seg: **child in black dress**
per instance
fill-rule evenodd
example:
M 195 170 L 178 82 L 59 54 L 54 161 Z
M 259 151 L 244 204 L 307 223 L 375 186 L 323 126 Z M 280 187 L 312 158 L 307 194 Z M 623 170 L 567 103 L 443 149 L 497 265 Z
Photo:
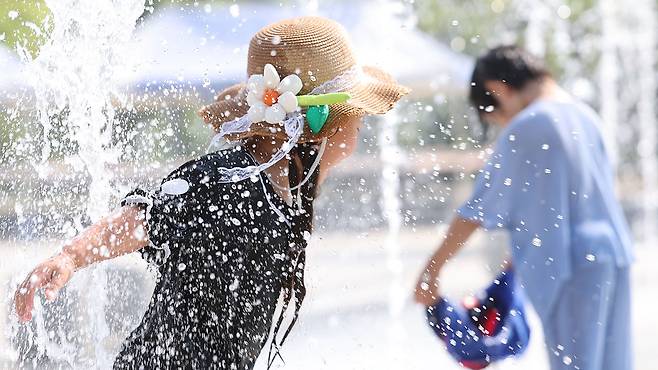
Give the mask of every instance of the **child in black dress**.
M 288 304 L 295 302 L 293 324 L 304 296 L 305 249 L 312 230 L 313 204 L 317 187 L 332 166 L 351 154 L 355 146 L 361 118 L 367 114 L 383 114 L 408 91 L 384 72 L 357 64 L 344 31 L 337 23 L 322 18 L 306 17 L 283 21 L 266 27 L 252 38 L 249 50 L 247 83 L 228 88 L 218 96 L 216 102 L 200 110 L 201 117 L 219 132 L 212 143 L 221 142 L 222 149 L 188 162 L 167 176 L 156 191 L 137 189 L 127 195 L 116 212 L 90 227 L 63 247 L 62 251 L 36 267 L 18 289 L 15 296 L 16 311 L 23 322 L 31 319 L 34 295 L 40 288 L 51 301 L 76 271 L 95 262 L 112 258 L 139 250 L 146 259 L 158 266 L 159 274 L 151 301 L 142 321 L 125 342 L 114 364 L 115 369 L 148 368 L 252 369 L 274 325 L 273 353 L 287 336 L 292 324 L 277 337 Z M 283 300 L 282 315 L 273 319 L 280 296 Z

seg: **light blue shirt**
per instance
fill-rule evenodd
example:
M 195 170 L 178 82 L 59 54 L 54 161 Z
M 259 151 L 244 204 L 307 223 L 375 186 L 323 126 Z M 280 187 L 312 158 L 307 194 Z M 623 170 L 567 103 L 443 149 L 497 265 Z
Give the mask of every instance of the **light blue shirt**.
M 457 211 L 461 217 L 478 222 L 486 229 L 503 228 L 510 232 L 512 253 L 514 265 L 526 289 L 526 293 L 539 313 L 548 313 L 562 285 L 580 265 L 611 259 L 620 267 L 627 266 L 632 262 L 632 243 L 622 210 L 615 196 L 613 174 L 597 125 L 601 121 L 590 108 L 581 103 L 543 100 L 538 100 L 519 113 L 498 138 L 494 152 L 477 179 L 472 197 Z

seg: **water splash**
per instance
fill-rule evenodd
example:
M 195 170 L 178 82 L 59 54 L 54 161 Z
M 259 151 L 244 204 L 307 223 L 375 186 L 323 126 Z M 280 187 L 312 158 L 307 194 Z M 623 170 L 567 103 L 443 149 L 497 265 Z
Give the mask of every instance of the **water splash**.
M 93 2 L 81 0 L 47 0 L 46 4 L 51 12 L 46 27 L 51 28 L 50 37 L 33 60 L 24 48 L 19 47 L 19 53 L 27 63 L 27 75 L 34 94 L 34 101 L 41 137 L 36 144 L 41 153 L 32 165 L 39 177 L 46 177 L 54 171 L 51 163 L 55 149 L 60 150 L 63 141 L 69 143 L 69 150 L 63 152 L 64 162 L 83 173 L 88 180 L 88 200 L 84 211 L 91 222 L 97 221 L 109 211 L 109 202 L 115 190 L 111 187 L 112 176 L 107 166 L 118 162 L 120 151 L 112 143 L 114 130 L 118 127 L 115 117 L 115 106 L 126 104 L 126 99 L 115 82 L 117 77 L 126 67 L 127 46 L 138 18 L 144 11 L 144 0 L 102 0 Z M 87 350 L 67 345 L 65 335 L 53 341 L 53 335 L 44 329 L 44 316 L 42 308 L 35 312 L 36 330 L 31 334 L 33 346 L 37 348 L 38 355 L 65 362 L 72 366 L 84 362 L 86 367 L 111 368 L 113 355 L 105 350 L 104 341 L 109 335 L 105 312 L 107 293 L 107 275 L 103 265 L 96 265 L 82 279 L 71 283 L 68 288 L 78 291 L 74 296 L 86 305 L 81 311 L 86 316 L 79 341 L 93 343 Z M 73 317 L 59 317 L 56 330 L 62 331 L 67 320 L 72 321 Z M 54 122 L 61 127 L 56 133 Z

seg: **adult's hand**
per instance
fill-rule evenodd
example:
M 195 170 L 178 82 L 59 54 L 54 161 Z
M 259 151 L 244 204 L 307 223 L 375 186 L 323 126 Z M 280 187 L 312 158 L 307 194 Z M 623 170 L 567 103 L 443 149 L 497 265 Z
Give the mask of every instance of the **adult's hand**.
M 24 322 L 31 320 L 34 303 L 34 296 L 38 289 L 44 288 L 46 297 L 49 301 L 53 301 L 57 297 L 58 293 L 71 278 L 76 268 L 74 259 L 64 252 L 50 258 L 44 262 L 35 267 L 18 288 L 15 294 L 15 304 L 16 312 L 20 320 Z
M 478 223 L 458 217 L 456 217 L 451 223 L 440 246 L 431 257 L 421 275 L 417 283 L 415 291 L 415 300 L 419 303 L 428 306 L 434 305 L 440 297 L 438 279 L 442 267 L 463 247 L 465 243 L 475 230 L 479 227 Z

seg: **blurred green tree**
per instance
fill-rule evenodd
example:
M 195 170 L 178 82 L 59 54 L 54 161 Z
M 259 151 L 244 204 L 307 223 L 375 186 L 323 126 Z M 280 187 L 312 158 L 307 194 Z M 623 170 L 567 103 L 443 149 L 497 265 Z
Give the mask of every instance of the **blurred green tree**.
M 0 42 L 13 51 L 18 47 L 22 48 L 34 57 L 43 43 L 47 38 L 50 27 L 48 23 L 50 12 L 45 4 L 44 0 L 5 0 L 0 3 Z
M 597 0 L 588 0 L 443 0 L 439 2 L 431 0 L 416 0 L 415 5 L 419 28 L 451 46 L 455 51 L 477 56 L 488 48 L 498 45 L 516 43 L 544 56 L 549 66 L 558 78 L 562 76 L 570 58 L 577 57 L 585 62 L 585 67 L 590 67 L 580 54 L 581 50 L 568 43 L 573 39 L 581 39 L 599 28 L 600 18 L 596 13 Z M 589 73 L 593 68 L 587 68 Z

